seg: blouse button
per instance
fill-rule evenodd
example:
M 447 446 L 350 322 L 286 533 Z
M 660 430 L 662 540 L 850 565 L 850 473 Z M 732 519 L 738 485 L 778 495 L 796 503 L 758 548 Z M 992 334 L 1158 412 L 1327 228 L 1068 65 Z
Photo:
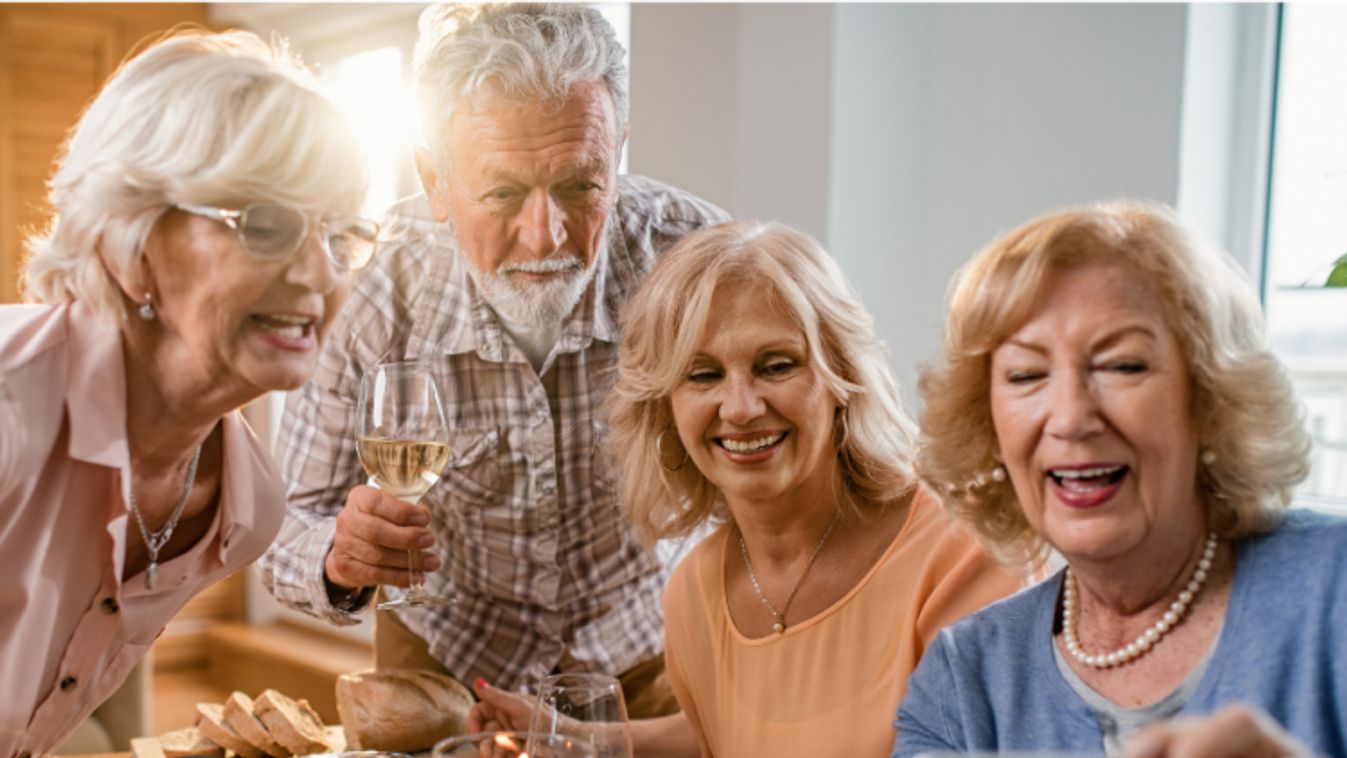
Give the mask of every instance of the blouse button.
M 103 598 L 101 605 L 102 609 L 106 614 L 111 615 L 115 614 L 120 610 L 119 605 L 115 598 L 111 597 Z
M 77 679 L 73 676 L 66 676 L 60 681 L 59 686 L 62 691 L 68 692 L 74 689 L 77 684 Z

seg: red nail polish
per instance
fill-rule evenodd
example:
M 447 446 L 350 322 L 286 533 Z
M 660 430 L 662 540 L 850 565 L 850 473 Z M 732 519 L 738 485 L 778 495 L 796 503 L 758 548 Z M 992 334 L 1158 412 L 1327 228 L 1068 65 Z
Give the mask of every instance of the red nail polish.
M 486 682 L 482 677 L 477 677 L 473 683 L 475 689 L 482 689 L 486 687 Z

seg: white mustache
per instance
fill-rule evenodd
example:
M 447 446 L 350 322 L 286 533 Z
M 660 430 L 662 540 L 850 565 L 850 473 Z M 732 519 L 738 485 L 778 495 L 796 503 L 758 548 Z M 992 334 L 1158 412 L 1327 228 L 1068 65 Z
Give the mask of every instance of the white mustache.
M 583 268 L 583 263 L 580 259 L 572 257 L 548 258 L 538 261 L 509 264 L 502 264 L 497 270 L 497 274 L 505 274 L 517 272 L 528 273 L 552 273 Z

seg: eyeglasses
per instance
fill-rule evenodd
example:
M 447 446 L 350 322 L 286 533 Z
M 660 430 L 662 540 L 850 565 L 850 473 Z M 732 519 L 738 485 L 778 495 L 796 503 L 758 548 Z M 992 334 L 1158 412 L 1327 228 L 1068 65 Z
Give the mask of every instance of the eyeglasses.
M 234 231 L 247 251 L 260 260 L 271 262 L 287 260 L 299 250 L 310 233 L 311 216 L 295 208 L 268 203 L 256 203 L 238 210 L 178 203 L 177 208 L 191 214 L 223 222 Z M 319 222 L 320 239 L 329 261 L 338 271 L 351 271 L 363 267 L 372 257 L 379 228 L 378 223 L 362 218 L 342 218 Z

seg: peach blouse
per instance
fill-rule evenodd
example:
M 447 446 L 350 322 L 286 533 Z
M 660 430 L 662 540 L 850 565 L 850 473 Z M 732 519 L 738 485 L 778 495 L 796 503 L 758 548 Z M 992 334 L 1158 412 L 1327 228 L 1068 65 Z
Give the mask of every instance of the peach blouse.
M 1015 592 L 1020 582 L 997 566 L 968 532 L 950 523 L 932 496 L 919 490 L 903 526 L 882 557 L 848 594 L 815 617 L 788 627 L 783 634 L 750 640 L 736 629 L 727 609 L 723 569 L 733 530 L 725 526 L 706 539 L 676 569 L 664 594 L 667 669 L 677 697 L 699 734 L 703 755 L 731 758 L 757 756 L 816 758 L 820 756 L 887 757 L 895 744 L 894 717 L 908 677 L 939 629 L 990 602 Z

